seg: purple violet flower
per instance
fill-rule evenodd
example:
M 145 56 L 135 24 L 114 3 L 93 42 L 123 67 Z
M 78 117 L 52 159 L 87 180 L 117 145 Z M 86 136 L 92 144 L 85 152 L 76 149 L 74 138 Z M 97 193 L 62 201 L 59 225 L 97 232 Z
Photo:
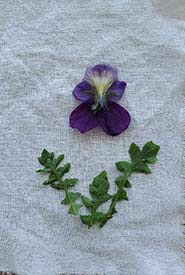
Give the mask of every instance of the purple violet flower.
M 85 133 L 90 130 L 98 126 L 100 126 L 104 132 L 112 136 L 118 135 L 128 128 L 130 123 L 131 119 L 130 115 L 127 110 L 115 102 L 122 98 L 125 89 L 127 84 L 123 81 L 118 81 L 118 73 L 116 68 L 114 68 L 107 64 L 99 64 L 95 66 L 87 68 L 85 74 L 83 81 L 76 86 L 73 91 L 73 94 L 76 99 L 82 102 L 70 115 L 70 127 L 78 129 L 81 133 Z

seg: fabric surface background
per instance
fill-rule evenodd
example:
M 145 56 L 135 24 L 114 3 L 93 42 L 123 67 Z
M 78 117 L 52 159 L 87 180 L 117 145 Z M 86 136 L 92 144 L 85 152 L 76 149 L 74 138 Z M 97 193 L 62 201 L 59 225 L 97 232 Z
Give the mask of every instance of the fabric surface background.
M 54 275 L 60 273 L 66 273 L 120 275 L 183 275 L 185 268 L 184 262 L 182 225 L 183 221 L 182 212 L 183 183 L 182 154 L 184 118 L 183 105 L 185 93 L 185 12 L 185 2 L 181 0 L 119 0 L 115 1 L 85 0 L 0 0 L 0 171 L 1 186 L 0 191 L 0 270 L 29 275 Z M 133 188 L 129 192 L 130 201 L 120 204 L 118 214 L 101 230 L 95 228 L 88 230 L 78 219 L 70 217 L 67 213 L 67 208 L 60 205 L 63 194 L 41 185 L 44 177 L 36 175 L 35 171 L 39 166 L 36 160 L 43 148 L 65 154 L 66 160 L 72 163 L 71 175 L 80 179 L 77 189 L 87 195 L 88 185 L 94 176 L 104 169 L 108 171 L 113 186 L 113 180 L 118 174 L 114 166 L 115 161 L 127 159 L 129 146 L 132 141 L 142 146 L 147 140 L 152 140 L 161 146 L 158 162 L 152 168 L 153 174 L 149 176 L 136 174 L 132 178 Z M 121 102 L 128 109 L 132 116 L 132 124 L 125 133 L 117 137 L 107 136 L 97 128 L 84 136 L 68 127 L 69 113 L 79 104 L 74 99 L 71 92 L 75 85 L 82 80 L 86 66 L 104 62 L 118 67 L 120 79 L 127 82 L 128 86 Z

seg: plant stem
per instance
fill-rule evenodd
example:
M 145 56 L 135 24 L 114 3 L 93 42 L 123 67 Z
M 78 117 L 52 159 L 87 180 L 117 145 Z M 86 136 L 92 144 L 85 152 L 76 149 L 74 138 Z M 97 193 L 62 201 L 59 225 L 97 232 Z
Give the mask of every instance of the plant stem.
M 100 222 L 100 227 L 103 227 L 110 218 L 111 220 L 113 213 L 114 215 L 114 210 L 116 205 L 118 201 L 118 199 L 122 190 L 122 189 L 124 186 L 127 180 L 131 173 L 132 172 L 125 172 L 123 182 L 122 188 L 118 188 L 117 192 L 116 193 L 112 198 L 112 201 L 106 215 L 107 215 L 107 220 L 105 222 L 101 223 Z
M 91 211 L 91 226 L 95 225 L 94 224 L 94 216 L 96 212 L 97 208 L 94 207 Z
M 66 196 L 69 200 L 70 204 L 70 208 L 71 206 L 75 214 L 76 213 L 77 215 L 75 208 L 74 209 L 74 204 L 71 200 L 71 198 L 69 194 L 68 190 L 64 185 L 64 191 Z M 51 165 L 50 164 L 50 168 L 56 177 L 58 179 L 59 183 L 63 184 L 62 178 L 60 176 L 55 168 Z

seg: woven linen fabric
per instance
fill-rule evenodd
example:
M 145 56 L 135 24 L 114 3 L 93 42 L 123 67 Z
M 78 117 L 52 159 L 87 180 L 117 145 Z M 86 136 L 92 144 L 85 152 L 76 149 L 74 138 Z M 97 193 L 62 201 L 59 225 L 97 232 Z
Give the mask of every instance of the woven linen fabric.
M 183 179 L 182 157 L 184 120 L 183 104 L 185 92 L 185 2 L 181 0 L 127 0 L 107 1 L 95 0 L 90 1 L 82 0 L 0 0 L 0 180 L 0 271 L 26 275 L 84 274 L 127 275 L 185 275 L 183 247 Z M 34 173 L 39 167 L 37 159 L 43 148 L 59 153 L 65 153 L 66 161 L 72 163 L 70 175 L 80 178 L 76 190 L 88 196 L 88 186 L 94 176 L 103 170 L 108 171 L 112 190 L 114 189 L 114 180 L 119 174 L 115 167 L 115 162 L 128 159 L 128 148 L 132 141 L 142 146 L 149 139 L 161 146 L 158 161 L 152 168 L 152 175 L 148 176 L 139 174 L 132 175 L 133 188 L 129 192 L 129 202 L 120 203 L 117 214 L 101 230 L 96 227 L 89 230 L 78 219 L 67 214 L 68 209 L 60 204 L 64 194 L 42 185 L 45 177 Z M 72 96 L 73 87 L 80 82 L 88 65 L 94 65 L 99 63 L 108 63 L 118 68 L 120 80 L 126 81 L 128 85 L 121 103 L 132 114 L 132 124 L 126 132 L 116 137 L 108 136 L 99 129 L 95 129 L 84 135 L 69 127 L 69 114 L 78 104 Z

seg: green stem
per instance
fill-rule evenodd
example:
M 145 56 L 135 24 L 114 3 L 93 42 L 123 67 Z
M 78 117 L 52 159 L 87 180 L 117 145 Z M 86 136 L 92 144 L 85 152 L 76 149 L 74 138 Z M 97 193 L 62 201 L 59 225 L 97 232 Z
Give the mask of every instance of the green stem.
M 100 226 L 101 227 L 103 227 L 108 220 L 111 219 L 114 212 L 114 209 L 118 201 L 118 199 L 120 195 L 122 188 L 119 188 L 116 193 L 117 194 L 113 195 L 112 201 L 110 206 L 107 212 L 107 218 L 106 222 L 101 223 Z M 131 173 L 132 172 L 125 172 L 123 182 L 123 186 L 122 186 L 123 188 L 127 180 Z
M 98 202 L 100 203 L 94 203 L 94 207 L 92 208 L 90 212 L 91 216 L 91 225 L 87 227 L 89 228 L 93 226 L 95 223 L 96 225 L 95 217 L 95 213 L 96 215 L 97 210 L 102 203 L 102 202 Z M 112 196 L 109 197 L 105 200 L 103 202 L 104 203 L 112 198 Z
M 76 211 L 76 209 L 75 209 L 73 201 L 71 201 L 71 198 L 67 188 L 64 188 L 65 193 L 67 198 L 69 199 L 70 205 L 70 206 L 73 210 L 76 216 L 78 213 Z
M 69 200 L 70 204 L 70 208 L 71 206 L 75 214 L 76 213 L 77 214 L 75 209 L 74 204 L 71 200 L 71 198 L 69 194 L 68 190 L 64 185 L 64 191 L 66 196 Z M 51 165 L 50 164 L 50 168 L 56 177 L 58 179 L 59 183 L 63 184 L 62 178 L 60 176 L 57 172 L 55 168 Z
M 92 216 L 91 221 L 91 226 L 95 225 L 94 224 L 94 216 L 96 212 L 97 208 L 93 207 L 93 209 L 91 211 L 91 218 Z

